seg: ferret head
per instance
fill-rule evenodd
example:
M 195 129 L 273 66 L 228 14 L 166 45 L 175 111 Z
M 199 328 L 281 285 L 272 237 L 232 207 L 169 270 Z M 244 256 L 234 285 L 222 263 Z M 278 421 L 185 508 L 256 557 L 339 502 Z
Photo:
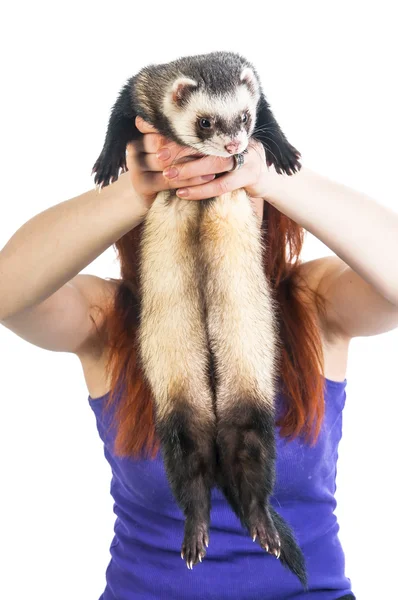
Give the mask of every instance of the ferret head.
M 175 78 L 167 90 L 163 102 L 163 111 L 177 137 L 186 145 L 194 148 L 206 155 L 227 156 L 243 152 L 247 147 L 255 126 L 257 106 L 260 98 L 260 88 L 258 80 L 252 68 L 248 66 L 242 66 L 238 76 L 234 81 L 216 92 L 207 85 L 203 78 L 196 79 L 182 75 Z

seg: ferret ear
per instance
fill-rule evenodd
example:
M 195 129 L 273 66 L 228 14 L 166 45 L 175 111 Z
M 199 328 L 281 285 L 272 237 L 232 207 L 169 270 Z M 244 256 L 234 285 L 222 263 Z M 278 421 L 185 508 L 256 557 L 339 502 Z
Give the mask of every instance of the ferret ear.
M 171 91 L 171 99 L 177 106 L 181 107 L 185 103 L 186 103 L 193 90 L 198 87 L 198 83 L 194 80 L 190 78 L 184 77 L 180 77 L 174 81 Z
M 291 175 L 302 168 L 299 159 L 301 156 L 300 152 L 289 143 L 277 122 L 263 93 L 261 93 L 260 99 L 257 108 L 257 114 L 256 125 L 252 137 L 260 141 L 264 147 L 267 165 L 273 164 L 277 173 L 284 173 Z
M 240 77 L 240 81 L 247 86 L 249 90 L 253 96 L 259 96 L 259 83 L 257 78 L 252 68 L 247 66 L 242 69 Z

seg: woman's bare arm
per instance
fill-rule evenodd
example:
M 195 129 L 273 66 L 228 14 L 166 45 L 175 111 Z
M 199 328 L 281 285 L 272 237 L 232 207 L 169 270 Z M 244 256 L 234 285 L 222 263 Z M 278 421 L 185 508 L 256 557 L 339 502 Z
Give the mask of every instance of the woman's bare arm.
M 78 273 L 127 232 L 140 223 L 148 208 L 148 203 L 133 189 L 128 173 L 120 176 L 118 181 L 98 192 L 93 190 L 49 208 L 26 222 L 10 239 L 0 253 L 0 323 L 24 339 L 40 347 L 54 351 L 83 352 L 90 344 L 91 338 L 96 331 L 90 312 L 91 304 L 101 304 L 113 290 L 114 284 L 98 277 Z
M 141 198 L 136 194 L 126 173 L 115 183 L 101 191 L 91 190 L 81 195 L 53 206 L 30 219 L 15 233 L 0 252 L 0 320 L 3 321 L 42 302 L 75 276 L 105 250 L 142 220 L 145 214 L 146 208 Z

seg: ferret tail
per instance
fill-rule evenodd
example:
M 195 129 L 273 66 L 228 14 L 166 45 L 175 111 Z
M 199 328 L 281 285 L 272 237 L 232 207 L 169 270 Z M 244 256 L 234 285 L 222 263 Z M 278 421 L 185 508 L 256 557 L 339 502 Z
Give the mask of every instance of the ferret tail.
M 274 509 L 269 502 L 267 508 L 269 514 L 272 519 L 275 528 L 279 536 L 280 542 L 280 555 L 279 559 L 282 565 L 288 569 L 299 579 L 305 590 L 308 590 L 307 574 L 304 556 L 296 540 L 290 527 L 286 522 Z M 240 520 L 243 526 L 250 530 L 250 525 L 245 518 L 237 497 L 233 492 L 233 487 L 223 484 L 223 475 L 218 471 L 218 485 L 222 490 L 232 508 Z
M 307 575 L 304 556 L 298 545 L 291 529 L 283 518 L 269 505 L 269 511 L 272 517 L 276 529 L 280 538 L 281 546 L 281 551 L 279 559 L 282 565 L 289 569 L 293 574 L 297 576 L 305 589 L 309 588 L 308 587 Z

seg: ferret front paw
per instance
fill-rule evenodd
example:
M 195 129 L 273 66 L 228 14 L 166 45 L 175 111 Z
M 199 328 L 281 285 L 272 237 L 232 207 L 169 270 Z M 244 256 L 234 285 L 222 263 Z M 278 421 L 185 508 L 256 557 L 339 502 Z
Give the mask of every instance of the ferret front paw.
M 92 174 L 95 173 L 94 182 L 101 187 L 104 187 L 117 180 L 119 176 L 120 168 L 123 171 L 127 170 L 125 160 L 125 156 L 120 156 L 119 152 L 103 151 L 98 158 L 93 167 Z
M 278 174 L 285 173 L 291 175 L 301 169 L 300 159 L 301 155 L 289 142 L 278 141 L 278 143 L 270 144 L 273 148 L 271 156 L 267 156 L 267 165 L 274 164 L 275 169 Z
M 196 564 L 202 561 L 206 553 L 205 547 L 208 547 L 209 542 L 208 527 L 204 522 L 198 522 L 188 518 L 185 523 L 184 541 L 182 547 L 181 558 L 186 561 L 187 566 L 190 570 Z

